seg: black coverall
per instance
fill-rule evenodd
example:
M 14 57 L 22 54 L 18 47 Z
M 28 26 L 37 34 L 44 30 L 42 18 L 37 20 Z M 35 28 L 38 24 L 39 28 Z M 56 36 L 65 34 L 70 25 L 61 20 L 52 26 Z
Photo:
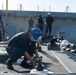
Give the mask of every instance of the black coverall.
M 16 60 L 22 56 L 24 56 L 24 53 L 27 51 L 30 56 L 34 56 L 33 55 L 36 49 L 36 45 L 34 41 L 33 43 L 28 37 L 28 33 L 20 32 L 22 33 L 19 33 L 13 36 L 10 40 L 6 49 L 9 55 L 9 58 L 12 63 L 18 61 Z M 24 61 L 27 60 L 25 56 Z
M 47 23 L 46 28 L 45 36 L 46 36 L 48 31 L 49 31 L 49 36 L 50 36 L 52 29 L 53 18 L 50 16 L 49 15 L 46 19 L 46 25 Z

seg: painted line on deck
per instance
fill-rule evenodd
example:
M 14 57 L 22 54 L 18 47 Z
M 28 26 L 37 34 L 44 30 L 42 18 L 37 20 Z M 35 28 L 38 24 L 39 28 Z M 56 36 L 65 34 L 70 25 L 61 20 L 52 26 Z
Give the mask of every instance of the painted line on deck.
M 55 56 L 58 60 L 64 67 L 69 73 L 72 73 L 72 71 L 62 62 L 56 54 L 52 51 L 51 51 Z

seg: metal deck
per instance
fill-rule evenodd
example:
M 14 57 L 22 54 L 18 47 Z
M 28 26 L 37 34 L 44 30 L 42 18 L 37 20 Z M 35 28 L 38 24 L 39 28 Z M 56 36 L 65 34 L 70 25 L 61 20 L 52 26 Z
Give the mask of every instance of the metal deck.
M 44 65 L 46 66 L 48 70 L 54 73 L 54 75 L 57 75 L 62 74 L 60 75 L 64 74 L 62 75 L 68 75 L 66 74 L 71 75 L 76 75 L 75 72 L 76 74 L 76 57 L 73 55 L 67 52 L 62 52 L 59 50 L 48 50 L 46 45 L 41 45 L 42 49 L 42 52 L 39 52 L 39 55 L 42 56 L 43 56 L 43 60 L 42 60 Z M 0 75 L 15 75 L 13 74 L 18 75 L 32 75 L 29 73 L 31 69 L 21 68 L 23 67 L 19 66 L 20 63 L 23 59 L 22 58 L 17 61 L 17 62 L 13 64 L 14 68 L 14 70 L 13 71 L 8 69 L 7 68 L 5 62 L 6 61 L 2 61 L 8 59 L 4 57 L 6 56 L 5 55 L 8 53 L 5 51 L 5 47 L 3 47 L 3 44 L 1 48 L 0 46 Z M 1 60 L 2 57 L 3 60 Z M 37 73 L 36 75 L 38 75 Z

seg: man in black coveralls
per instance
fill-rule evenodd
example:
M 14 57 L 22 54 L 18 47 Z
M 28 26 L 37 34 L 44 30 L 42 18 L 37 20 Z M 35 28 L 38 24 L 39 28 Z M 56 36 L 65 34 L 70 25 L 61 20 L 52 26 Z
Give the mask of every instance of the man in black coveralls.
M 49 37 L 51 34 L 52 29 L 53 17 L 52 18 L 51 13 L 48 13 L 48 15 L 46 19 L 46 24 L 47 24 L 46 26 L 45 37 L 47 34 L 49 30 Z
M 22 32 L 18 33 L 12 37 L 9 41 L 8 46 L 6 49 L 9 55 L 9 58 L 6 62 L 8 70 L 9 69 L 13 70 L 13 68 L 12 63 L 16 62 L 18 59 L 19 58 L 24 55 L 24 58 L 20 65 L 23 67 L 29 67 L 27 68 L 34 67 L 32 66 L 36 63 L 35 62 L 31 57 L 32 57 L 34 53 L 38 59 L 39 57 L 39 55 L 36 49 L 36 42 L 40 41 L 41 39 L 41 35 L 42 33 L 40 29 L 38 28 L 30 28 L 30 30 L 29 31 L 25 33 L 26 32 Z M 32 63 L 30 64 L 26 63 L 27 59 L 28 60 Z

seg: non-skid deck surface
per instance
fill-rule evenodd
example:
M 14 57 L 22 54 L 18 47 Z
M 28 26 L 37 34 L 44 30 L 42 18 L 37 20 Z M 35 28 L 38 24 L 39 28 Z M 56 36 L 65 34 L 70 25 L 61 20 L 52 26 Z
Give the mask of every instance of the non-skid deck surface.
M 68 72 L 57 59 L 53 53 L 51 51 L 47 50 L 47 47 L 45 46 L 41 46 L 42 48 L 42 52 L 39 52 L 39 55 L 43 57 L 42 62 L 43 60 L 43 63 L 47 69 L 57 75 L 58 74 L 67 74 Z M 20 63 L 23 59 L 22 58 L 20 59 L 15 63 L 13 64 L 14 70 L 13 71 L 8 69 L 7 68 L 5 62 L 0 63 L 0 72 L 1 74 L 0 75 L 2 74 L 5 75 L 15 75 L 13 74 L 18 75 L 30 75 L 30 70 L 32 69 L 21 68 L 23 67 L 19 66 Z M 0 50 L 5 49 L 2 47 L 0 47 Z M 37 75 L 37 74 L 36 73 L 36 75 Z

